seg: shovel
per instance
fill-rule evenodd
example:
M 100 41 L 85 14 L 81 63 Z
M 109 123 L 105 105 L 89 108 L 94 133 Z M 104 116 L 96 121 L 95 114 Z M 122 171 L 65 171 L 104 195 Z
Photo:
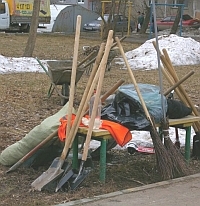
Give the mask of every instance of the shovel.
M 69 137 L 71 140 L 68 150 L 69 152 L 70 150 L 79 126 L 87 108 L 90 97 L 91 97 L 95 87 L 98 81 L 100 70 L 97 71 L 97 69 L 100 63 L 103 53 L 105 47 L 105 43 L 102 43 L 93 68 L 85 90 L 80 103 L 76 116 L 74 122 L 70 131 Z M 65 174 L 64 172 L 63 176 L 58 183 L 56 188 L 55 191 L 56 192 L 64 185 L 73 174 L 70 170 L 67 174 L 65 169 Z
M 101 76 L 104 75 L 106 66 L 107 59 L 109 54 L 110 48 L 107 46 L 102 60 L 91 86 L 89 93 L 87 97 L 86 104 L 84 105 L 84 109 L 82 109 L 82 111 L 80 106 L 79 109 L 81 113 L 81 118 L 84 114 L 84 110 L 85 112 L 88 107 L 87 102 L 88 102 L 94 90 L 94 86 L 95 86 L 99 78 L 99 72 Z M 72 180 L 74 180 L 77 176 L 77 181 L 78 179 L 78 177 L 74 170 L 69 170 L 66 175 L 62 177 L 58 184 L 56 190 L 55 189 L 56 193 L 65 183 L 69 181 L 72 185 L 71 187 L 75 186 L 74 185 Z M 85 178 L 89 173 L 89 171 L 84 169 L 82 165 L 82 168 L 80 168 L 79 173 L 85 175 Z M 75 125 L 77 125 L 79 126 L 81 120 L 82 119 L 78 120 L 77 115 L 75 121 L 70 132 L 70 133 L 73 132 L 73 129 Z M 83 165 L 87 157 L 87 155 L 85 152 L 84 159 L 83 161 L 83 155 L 82 158 L 82 163 Z M 77 182 L 77 187 L 83 180 L 82 178 L 82 180 Z M 78 127 L 75 127 L 76 131 L 78 130 Z M 78 124 L 75 124 L 76 122 L 77 119 Z M 83 150 L 89 152 L 86 150 L 87 148 Z M 77 114 L 80 112 L 78 110 Z M 86 141 L 89 142 L 90 142 L 90 140 Z M 92 132 L 91 130 L 90 133 Z M 79 105 L 81 106 L 81 104 Z M 93 70 L 92 71 L 93 73 Z M 87 137 L 86 138 L 87 140 Z M 91 140 L 91 137 L 90 138 Z M 89 148 L 89 145 L 88 146 Z
M 55 189 L 56 193 L 69 179 L 73 176 L 75 172 L 72 170 L 70 170 L 67 174 L 66 172 L 68 168 L 69 170 L 69 167 L 67 167 L 65 172 L 57 185 L 56 190 Z M 124 80 L 122 79 L 120 79 L 114 86 L 101 97 L 101 102 L 103 102 L 112 94 L 116 91 L 118 87 L 124 83 Z M 83 97 L 82 100 L 83 102 L 87 102 Z M 91 91 L 93 91 L 93 86 L 91 86 Z M 79 107 L 79 111 L 81 108 L 83 107 Z M 90 85 L 89 80 L 88 82 L 89 84 L 87 85 Z M 73 130 L 73 125 L 72 128 L 71 130 Z M 92 152 L 92 156 L 93 158 L 93 154 Z M 88 89 L 84 90 L 87 91 L 87 90 Z M 85 96 L 84 94 L 83 96 Z M 79 125 L 78 123 L 77 125 Z M 92 73 L 91 74 L 92 76 Z M 89 170 L 88 171 L 89 173 Z
M 58 184 L 55 191 L 56 192 L 67 182 L 74 176 L 78 176 L 76 175 L 76 171 L 73 169 L 70 170 L 62 177 L 58 183 Z M 88 151 L 89 145 L 88 143 L 88 145 L 84 147 L 84 151 L 82 156 L 82 160 L 84 157 L 85 162 L 87 158 L 86 148 Z M 98 80 L 99 74 L 101 72 L 97 72 L 96 76 L 94 77 L 97 77 L 93 80 Z M 90 172 L 90 168 L 89 170 L 84 170 L 84 173 L 85 175 L 89 173 Z M 92 85 L 94 85 L 91 87 L 94 87 L 96 81 L 93 81 Z M 88 102 L 89 100 L 89 96 L 92 96 L 89 94 L 87 98 L 88 101 L 85 102 Z M 92 91 L 91 88 L 89 93 L 93 92 Z M 83 113 L 81 113 L 83 114 L 79 117 L 81 117 L 85 114 Z M 71 149 L 72 143 L 71 141 L 70 147 Z M 78 125 L 74 123 L 76 122 L 74 122 L 73 126 L 76 125 Z M 79 118 L 77 115 L 77 122 Z M 93 121 L 92 130 L 93 128 L 94 123 Z M 86 140 L 87 142 L 88 137 L 87 135 Z M 90 125 L 92 120 L 92 118 L 90 121 Z
M 70 138 L 68 134 L 69 134 L 71 118 L 72 114 L 73 103 L 75 87 L 76 72 L 77 66 L 78 51 L 79 41 L 80 32 L 81 20 L 81 16 L 79 15 L 78 14 L 77 19 L 75 41 L 74 50 L 74 54 L 72 68 L 71 80 L 70 87 L 69 108 L 68 106 L 68 120 L 69 124 L 67 124 L 66 134 L 68 138 L 65 139 L 65 145 L 62 152 L 61 156 L 54 159 L 54 160 L 47 171 L 45 172 L 34 181 L 31 185 L 34 189 L 41 191 L 43 187 L 49 183 L 50 183 L 55 180 L 61 176 L 64 170 L 62 168 L 63 165 L 68 151 L 67 150 L 68 146 L 70 143 Z
M 113 39 L 113 30 L 110 30 L 108 36 L 107 42 L 104 54 L 98 70 L 101 70 L 98 83 L 93 107 L 92 112 L 91 118 L 89 123 L 89 127 L 86 138 L 84 149 L 82 157 L 82 162 L 81 160 L 79 171 L 77 176 L 75 176 L 75 180 L 72 175 L 72 179 L 74 179 L 70 186 L 71 186 L 71 189 L 76 189 L 81 182 L 86 178 L 89 172 L 88 171 L 84 166 L 84 164 L 87 158 L 88 152 L 88 150 L 92 134 L 92 132 L 96 115 L 96 113 L 98 106 L 99 98 L 100 100 L 101 90 L 102 86 L 107 62 L 109 53 L 112 45 Z

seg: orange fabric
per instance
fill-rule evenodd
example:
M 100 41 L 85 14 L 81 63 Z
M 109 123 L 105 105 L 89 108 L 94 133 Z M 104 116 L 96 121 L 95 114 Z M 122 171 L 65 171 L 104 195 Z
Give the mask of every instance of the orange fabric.
M 66 132 L 67 120 L 67 115 L 65 116 L 60 119 L 61 124 L 59 125 L 58 132 L 58 136 L 61 141 L 65 141 L 66 136 Z M 74 118 L 75 120 L 76 115 L 72 114 L 71 120 L 71 124 L 73 124 Z
M 103 120 L 101 128 L 104 129 L 108 130 L 117 143 L 121 146 L 123 146 L 129 142 L 132 138 L 132 134 L 130 133 L 129 129 L 120 124 L 107 120 Z
M 102 123 L 101 129 L 104 129 L 109 131 L 111 135 L 120 146 L 123 146 L 129 142 L 132 138 L 132 136 L 128 128 L 125 127 L 117 123 L 107 120 L 103 120 Z M 66 130 L 67 120 L 67 116 L 66 116 L 60 119 L 60 121 L 61 123 L 58 129 L 58 136 L 61 141 L 64 141 L 66 137 Z M 72 119 L 71 124 L 73 124 L 75 117 L 75 115 L 72 115 Z M 80 126 L 86 126 L 81 123 Z M 89 116 L 85 116 L 86 118 Z

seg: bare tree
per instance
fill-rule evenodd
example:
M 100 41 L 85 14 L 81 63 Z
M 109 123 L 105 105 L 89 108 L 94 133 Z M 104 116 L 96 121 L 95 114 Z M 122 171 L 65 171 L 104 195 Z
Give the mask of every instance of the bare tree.
M 31 22 L 30 30 L 28 39 L 25 50 L 23 56 L 26 57 L 32 57 L 35 45 L 36 40 L 37 30 L 39 19 L 40 2 L 40 0 L 34 0 L 33 11 L 32 15 Z
M 115 37 L 116 23 L 119 14 L 122 13 L 123 16 L 125 16 L 127 4 L 127 0 L 118 0 L 120 1 L 114 0 L 109 1 L 111 2 L 107 2 L 107 6 L 106 8 L 108 15 L 109 13 L 109 17 L 106 21 L 104 18 L 101 14 L 102 12 L 100 13 L 100 17 L 101 15 L 103 21 L 102 36 L 102 40 L 108 39 L 107 38 L 109 30 L 111 30 L 111 28 L 114 32 L 113 38 Z M 122 31 L 122 37 L 124 34 L 124 29 L 126 28 L 123 28 Z M 99 11 L 101 11 L 100 9 Z
M 143 24 L 141 30 L 138 32 L 140 33 L 143 34 L 141 33 L 146 33 L 146 31 L 148 27 L 150 21 L 151 9 L 150 8 L 144 0 L 143 4 L 144 2 L 145 12 L 145 16 Z
M 115 20 L 114 16 L 116 8 L 116 5 L 115 0 L 111 0 L 110 4 L 109 5 L 109 16 L 107 21 L 105 20 L 103 16 L 102 15 L 103 23 L 102 40 L 106 40 L 108 35 L 109 30 L 113 30 L 114 32 L 113 36 L 115 36 Z
M 181 16 L 181 11 L 182 7 L 180 5 L 178 8 L 176 17 L 173 25 L 171 29 L 170 34 L 176 34 L 180 20 Z M 184 1 L 186 0 L 179 0 L 179 4 L 184 4 Z

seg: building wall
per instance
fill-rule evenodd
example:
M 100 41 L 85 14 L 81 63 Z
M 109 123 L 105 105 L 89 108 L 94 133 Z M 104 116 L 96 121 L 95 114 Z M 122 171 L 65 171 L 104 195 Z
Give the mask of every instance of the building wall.
M 195 12 L 193 11 L 200 11 L 200 0 L 186 0 L 188 5 L 188 6 L 184 8 L 184 12 L 186 15 L 186 13 L 194 17 Z M 156 6 L 157 13 L 160 14 L 157 16 L 163 17 L 167 15 L 174 14 L 176 14 L 177 8 L 176 8 L 172 6 L 166 6 L 162 5 L 164 6 Z M 135 15 L 137 15 L 137 11 L 145 12 L 145 8 L 142 0 L 129 0 L 133 3 L 132 12 Z M 94 5 L 96 5 L 98 1 L 99 3 L 102 1 L 96 0 L 86 0 L 84 1 L 88 1 L 88 9 L 94 10 L 94 11 L 96 10 Z M 176 1 L 174 0 L 155 0 L 156 3 L 161 4 L 172 4 Z M 145 0 L 148 6 L 150 1 L 152 0 Z M 91 6 L 93 3 L 93 7 Z M 178 3 L 178 0 L 177 1 Z
M 194 17 L 200 19 L 200 1 L 199 0 L 195 0 L 194 7 Z
M 79 5 L 85 8 L 95 12 L 100 13 L 101 11 L 101 0 L 51 0 L 51 3 L 56 2 L 61 4 L 76 5 L 78 4 Z M 186 0 L 188 5 L 186 8 L 185 6 L 183 12 L 184 14 L 188 14 L 191 16 L 195 18 L 200 18 L 200 0 Z M 156 10 L 157 18 L 162 18 L 168 15 L 176 14 L 177 10 L 177 7 L 175 7 L 168 5 L 158 5 L 160 6 L 156 6 Z M 143 3 L 143 0 L 129 0 L 132 2 L 131 15 L 133 20 L 137 18 L 137 12 L 140 11 L 145 13 L 145 7 Z M 161 4 L 172 4 L 176 1 L 178 2 L 178 0 L 159 0 L 155 0 L 156 3 Z M 151 1 L 152 0 L 150 0 L 145 0 L 148 6 Z M 105 5 L 107 4 L 106 2 Z
M 193 17 L 195 17 L 195 11 L 200 11 L 200 1 L 198 0 L 185 0 L 187 1 L 187 5 L 188 6 L 184 7 L 183 13 L 186 14 L 188 14 Z M 170 5 L 168 6 L 164 6 L 164 5 L 162 6 L 156 6 L 156 11 L 158 15 L 156 16 L 160 17 L 164 17 L 168 15 L 175 14 L 176 14 L 177 10 L 177 8 Z M 156 3 L 161 4 L 173 4 L 175 1 L 176 0 L 155 0 Z M 142 10 L 142 1 L 138 0 L 132 0 L 134 1 L 136 5 L 140 5 L 140 6 Z M 146 1 L 147 4 L 151 1 L 147 0 Z M 177 3 L 178 1 L 178 0 L 176 1 Z

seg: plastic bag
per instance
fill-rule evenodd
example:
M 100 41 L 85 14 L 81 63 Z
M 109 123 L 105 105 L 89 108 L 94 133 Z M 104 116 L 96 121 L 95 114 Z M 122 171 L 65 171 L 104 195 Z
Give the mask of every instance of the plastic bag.
M 171 99 L 167 99 L 168 108 L 167 115 L 170 119 L 182 118 L 186 116 L 191 114 L 192 113 L 192 109 L 191 108 L 186 106 L 180 101 Z
M 124 85 L 118 88 L 118 92 L 115 96 L 114 101 L 110 104 L 106 106 L 102 109 L 102 119 L 106 119 L 120 123 L 131 130 L 143 130 L 150 131 L 150 123 L 147 119 L 141 104 L 133 83 L 128 85 Z M 150 115 L 154 118 L 155 122 L 158 123 L 162 120 L 163 116 L 161 101 L 161 96 L 159 87 L 154 85 L 148 84 L 138 84 L 141 94 L 148 110 Z M 167 111 L 167 102 L 165 96 L 163 96 L 164 103 L 165 107 L 165 111 Z

